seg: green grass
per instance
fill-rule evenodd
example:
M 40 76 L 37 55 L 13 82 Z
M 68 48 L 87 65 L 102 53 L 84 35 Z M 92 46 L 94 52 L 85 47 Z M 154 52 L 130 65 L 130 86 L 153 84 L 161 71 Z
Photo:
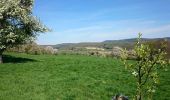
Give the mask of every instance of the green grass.
M 58 56 L 50 55 L 32 55 L 22 54 L 8 53 L 5 57 L 5 63 L 0 65 L 0 100 L 111 100 L 112 96 L 118 93 L 122 93 L 130 97 L 135 93 L 135 85 L 133 77 L 126 71 L 120 61 L 116 59 L 106 58 L 92 57 L 77 55 L 56 55 Z M 170 100 L 170 67 L 167 72 L 161 73 L 161 83 L 157 91 L 154 96 L 154 100 Z

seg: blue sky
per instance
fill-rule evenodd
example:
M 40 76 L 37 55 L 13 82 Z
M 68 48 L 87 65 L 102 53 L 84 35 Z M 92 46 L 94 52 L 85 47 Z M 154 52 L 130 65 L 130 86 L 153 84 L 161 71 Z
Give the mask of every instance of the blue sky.
M 38 36 L 37 41 L 38 44 L 53 44 L 66 43 L 89 42 L 98 42 L 106 40 L 114 40 L 137 37 L 137 33 L 139 32 L 143 33 L 143 37 L 150 38 L 166 37 L 170 37 L 170 0 L 35 0 L 35 3 L 33 13 L 36 16 L 47 26 L 53 31 Z

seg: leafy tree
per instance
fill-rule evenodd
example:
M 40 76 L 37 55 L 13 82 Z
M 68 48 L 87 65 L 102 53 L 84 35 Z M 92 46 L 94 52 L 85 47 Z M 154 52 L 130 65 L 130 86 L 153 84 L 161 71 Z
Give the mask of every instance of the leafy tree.
M 148 100 L 152 100 L 152 96 L 156 89 L 156 87 L 159 82 L 159 69 L 166 69 L 167 61 L 165 57 L 166 55 L 165 49 L 166 51 L 166 46 L 164 42 L 162 42 L 160 49 L 152 48 L 149 44 L 143 43 L 141 41 L 141 35 L 139 32 L 139 37 L 136 44 L 135 43 L 134 52 L 136 57 L 136 61 L 132 62 L 127 61 L 128 55 L 126 50 L 123 51 L 122 57 L 124 64 L 127 70 L 128 68 L 129 70 L 135 78 L 136 80 L 137 89 L 136 90 L 136 96 L 133 98 L 136 100 L 141 100 L 145 98 L 148 98 Z
M 0 0 L 0 63 L 2 63 L 2 56 L 3 52 L 8 48 L 6 47 L 11 47 L 15 45 L 21 44 L 30 39 L 32 39 L 36 37 L 40 32 L 45 32 L 49 30 L 43 25 L 40 22 L 34 15 L 33 17 L 32 11 L 34 0 Z

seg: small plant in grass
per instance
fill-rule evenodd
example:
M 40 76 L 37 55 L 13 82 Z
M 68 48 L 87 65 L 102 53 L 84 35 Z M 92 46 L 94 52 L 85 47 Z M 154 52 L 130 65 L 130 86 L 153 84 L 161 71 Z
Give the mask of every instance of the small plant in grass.
M 133 62 L 130 62 L 127 60 L 128 56 L 127 50 L 123 50 L 121 57 L 124 63 L 126 69 L 128 69 L 132 74 L 135 78 L 137 87 L 136 90 L 136 95 L 134 96 L 134 100 L 142 100 L 147 98 L 148 100 L 152 100 L 153 94 L 156 90 L 156 88 L 159 82 L 159 70 L 162 69 L 166 69 L 167 63 L 168 63 L 165 57 L 166 53 L 167 54 L 165 50 L 166 50 L 166 46 L 165 42 L 162 42 L 161 46 L 159 49 L 151 48 L 152 47 L 148 44 L 144 43 L 141 42 L 141 33 L 139 33 L 139 36 L 137 40 L 137 43 L 135 44 L 134 51 L 136 58 L 137 59 Z

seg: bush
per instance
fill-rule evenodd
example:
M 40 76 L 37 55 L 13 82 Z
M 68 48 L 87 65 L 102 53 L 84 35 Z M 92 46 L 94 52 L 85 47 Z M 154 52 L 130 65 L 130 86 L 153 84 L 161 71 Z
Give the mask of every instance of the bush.
M 122 59 L 126 69 L 128 69 L 132 74 L 136 80 L 136 94 L 134 97 L 135 100 L 142 100 L 148 98 L 147 100 L 152 100 L 153 93 L 155 93 L 155 91 L 159 82 L 159 70 L 162 69 L 166 70 L 166 67 L 168 64 L 167 60 L 165 56 L 166 56 L 166 46 L 165 42 L 162 42 L 157 49 L 156 47 L 155 49 L 155 45 L 146 43 L 141 43 L 141 34 L 139 34 L 139 37 L 134 48 L 135 55 L 136 59 L 133 64 L 127 61 L 128 55 L 129 55 L 125 49 L 123 53 L 122 54 Z

